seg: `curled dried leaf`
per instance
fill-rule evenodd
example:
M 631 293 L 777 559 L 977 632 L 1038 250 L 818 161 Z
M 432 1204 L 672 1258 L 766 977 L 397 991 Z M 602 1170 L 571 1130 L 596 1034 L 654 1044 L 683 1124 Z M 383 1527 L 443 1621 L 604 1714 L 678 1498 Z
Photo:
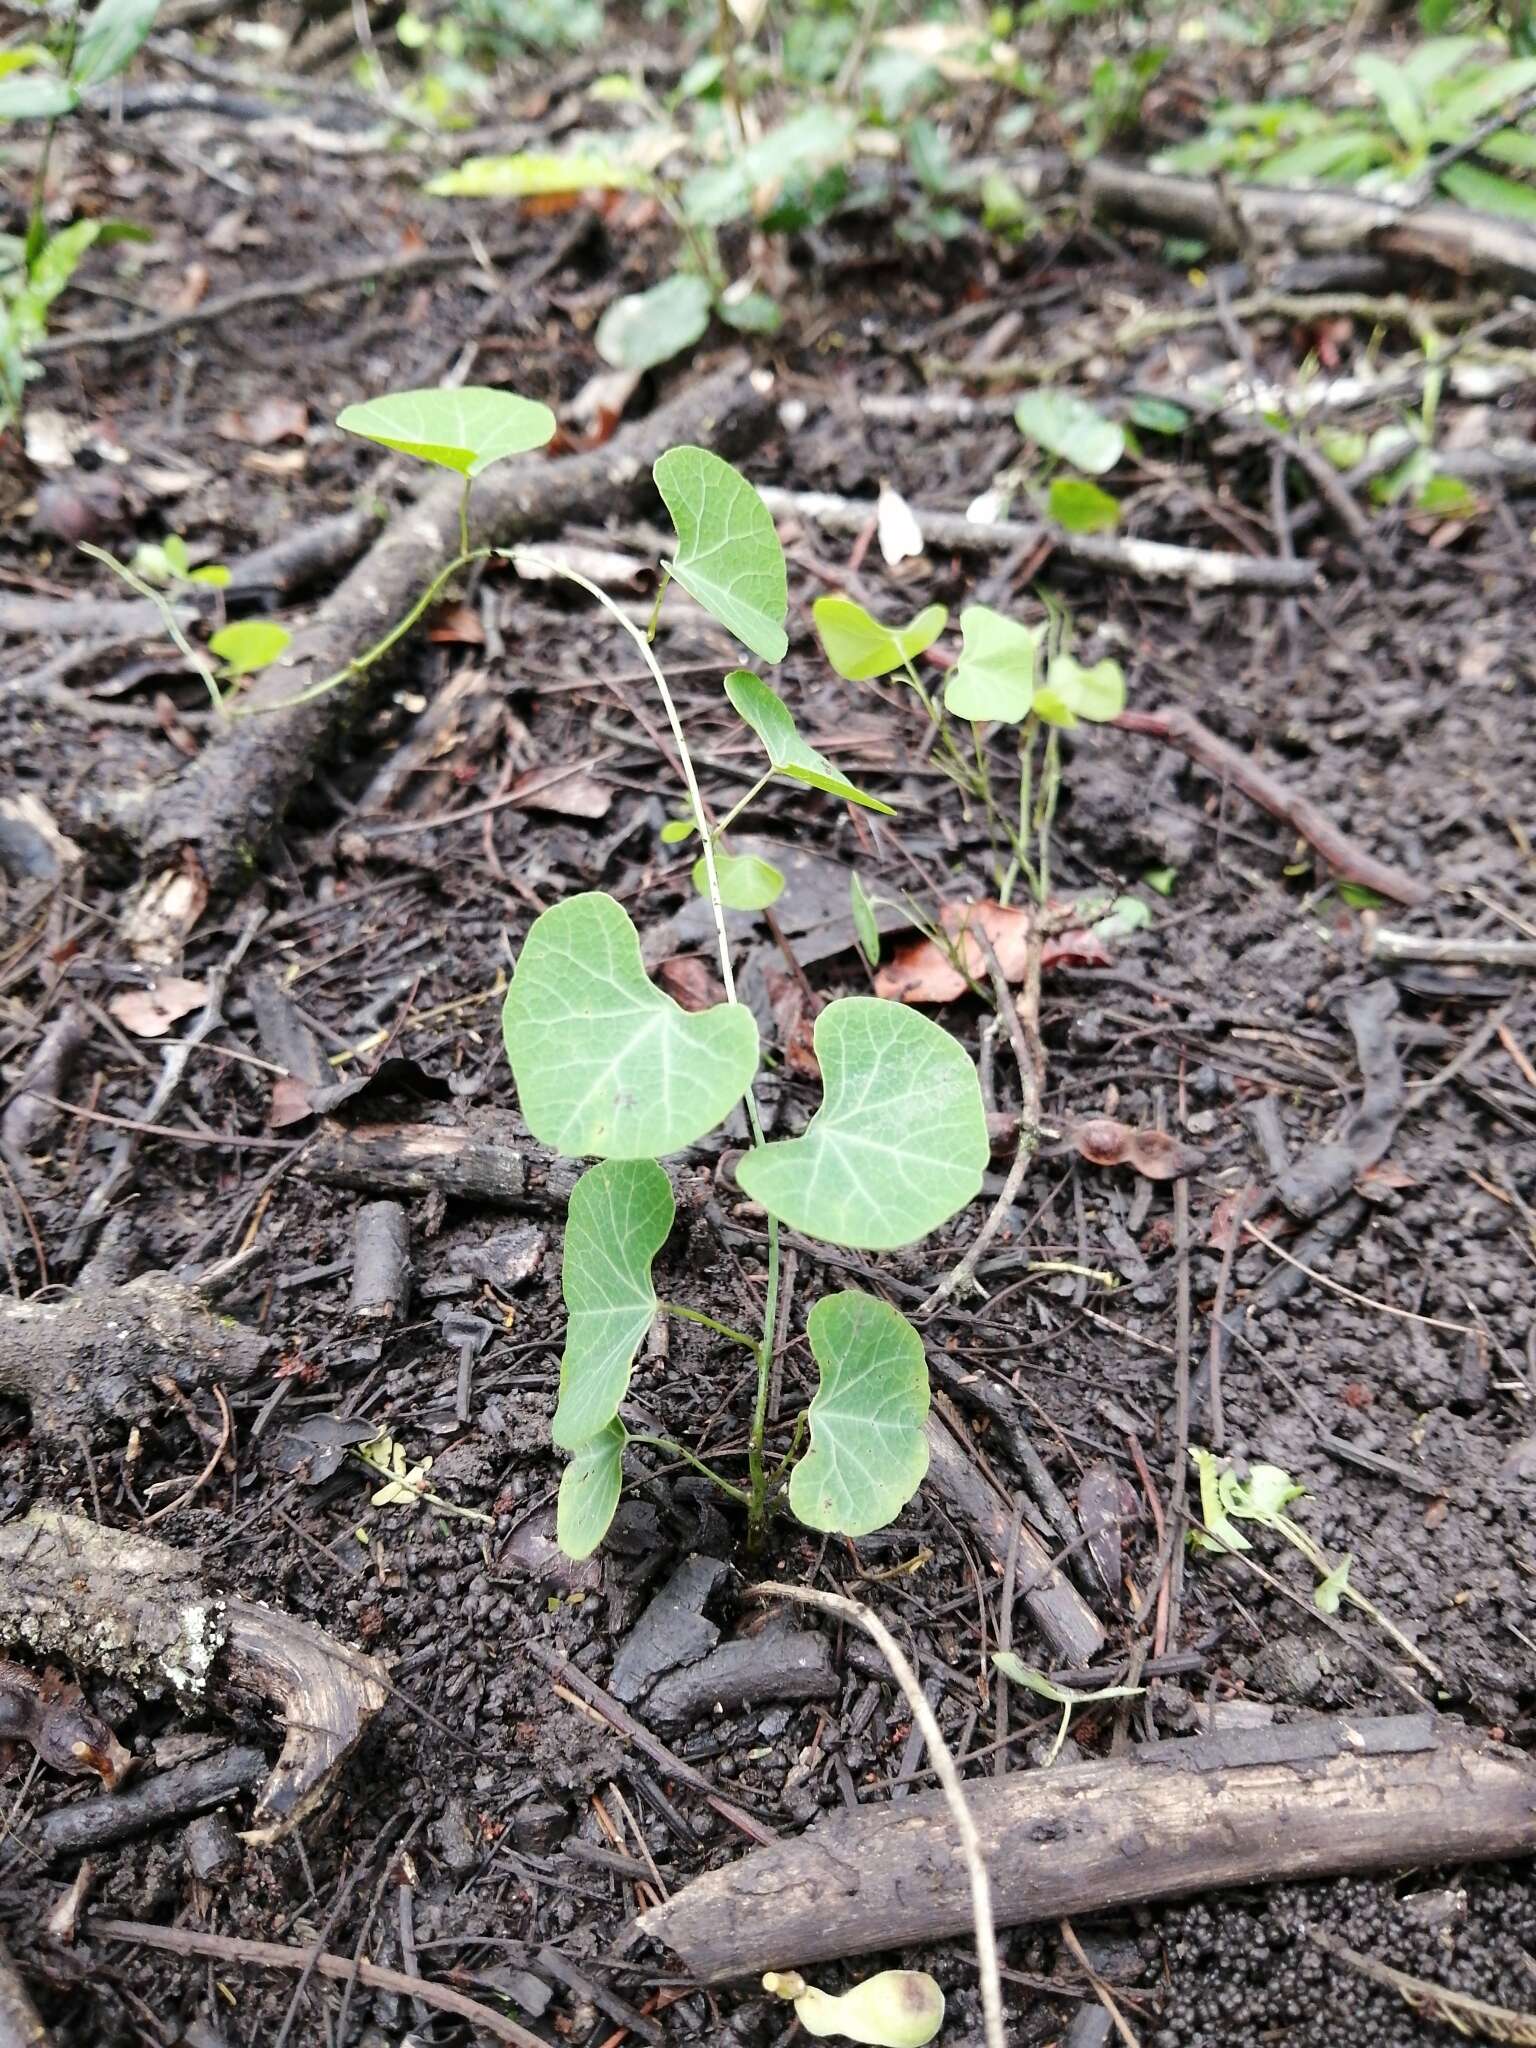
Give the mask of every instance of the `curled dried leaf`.
M 1083 1120 L 1070 1130 L 1069 1141 L 1086 1162 L 1103 1167 L 1128 1166 L 1150 1180 L 1169 1180 L 1194 1171 L 1205 1164 L 1205 1154 L 1169 1133 L 1158 1130 L 1137 1130 L 1113 1118 L 1102 1116 Z
M 104 1721 L 94 1713 L 78 1689 L 50 1668 L 39 1676 L 19 1664 L 0 1660 L 0 1742 L 27 1742 L 43 1763 L 70 1776 L 96 1774 L 108 1790 L 116 1790 L 134 1761 Z

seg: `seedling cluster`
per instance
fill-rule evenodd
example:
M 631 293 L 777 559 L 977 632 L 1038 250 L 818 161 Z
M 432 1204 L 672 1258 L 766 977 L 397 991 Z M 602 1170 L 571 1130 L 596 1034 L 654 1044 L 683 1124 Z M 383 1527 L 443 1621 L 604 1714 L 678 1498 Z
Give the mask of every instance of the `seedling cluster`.
M 752 1354 L 757 1382 L 743 1484 L 703 1467 L 745 1509 L 755 1538 L 780 1493 L 808 1527 L 858 1536 L 890 1522 L 919 1486 L 927 1466 L 928 1372 L 919 1333 L 887 1302 L 850 1288 L 816 1301 L 806 1328 L 820 1383 L 785 1452 L 771 1466 L 765 1442 L 783 1227 L 836 1246 L 885 1251 L 928 1235 L 976 1198 L 988 1158 L 988 1133 L 977 1073 L 959 1042 L 911 1008 L 862 995 L 832 1000 L 813 1027 L 823 1100 L 801 1136 L 768 1141 L 753 1094 L 761 1053 L 755 1017 L 737 998 L 724 911 L 782 887 L 778 873 L 731 854 L 701 795 L 681 718 L 650 638 L 602 590 L 556 561 L 539 565 L 584 587 L 639 646 L 671 728 L 699 844 L 696 878 L 712 907 L 726 1002 L 686 1012 L 645 973 L 639 934 L 622 904 L 602 891 L 578 893 L 541 914 L 526 933 L 502 1013 L 505 1045 L 529 1131 L 558 1154 L 593 1161 L 570 1195 L 561 1282 L 568 1315 L 553 1440 L 570 1457 L 560 1488 L 558 1538 L 571 1556 L 587 1556 L 601 1540 L 619 1502 L 629 1430 L 622 1416 L 637 1352 L 658 1311 L 701 1323 Z M 787 574 L 773 522 L 755 489 L 727 463 L 700 447 L 669 449 L 653 471 L 677 538 L 663 571 L 765 665 L 786 654 Z M 675 1219 L 672 1187 L 660 1161 L 693 1145 L 731 1118 L 743 1105 L 752 1144 L 735 1168 L 738 1185 L 766 1214 L 767 1272 L 759 1333 L 735 1330 L 693 1307 L 658 1300 L 652 1273 Z M 343 427 L 463 477 L 463 546 L 454 568 L 492 552 L 469 546 L 470 487 L 490 463 L 549 440 L 555 423 L 546 409 L 501 391 L 465 390 L 398 393 L 343 412 Z M 776 775 L 876 811 L 891 808 L 854 786 L 800 736 L 789 708 L 756 670 L 738 667 L 724 679 L 724 696 L 765 747 L 766 767 L 754 794 Z M 689 1459 L 702 1460 L 661 1438 L 643 1438 Z

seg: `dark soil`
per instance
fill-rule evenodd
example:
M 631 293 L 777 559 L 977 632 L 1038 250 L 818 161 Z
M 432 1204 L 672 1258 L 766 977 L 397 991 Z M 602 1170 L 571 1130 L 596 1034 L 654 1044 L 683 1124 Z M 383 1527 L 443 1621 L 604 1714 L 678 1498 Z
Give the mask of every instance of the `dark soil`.
M 779 1524 L 768 1557 L 699 1481 L 650 1452 L 610 1542 L 582 1568 L 549 1541 L 560 1464 L 548 1441 L 561 1341 L 558 1211 L 410 1199 L 414 1296 L 388 1330 L 350 1314 L 351 1247 L 362 1192 L 303 1176 L 310 1123 L 269 1123 L 274 1055 L 250 992 L 267 981 L 342 1079 L 395 1061 L 343 1120 L 449 1124 L 516 1112 L 496 1017 L 509 960 L 538 907 L 600 885 L 641 925 L 651 962 L 710 963 L 686 850 L 660 844 L 675 797 L 629 649 L 590 610 L 504 572 L 476 579 L 379 689 L 264 854 L 248 891 L 209 906 L 177 971 L 199 981 L 264 917 L 233 980 L 224 1025 L 193 1057 L 166 1122 L 263 1145 L 143 1140 L 120 1208 L 137 1268 L 194 1269 L 255 1249 L 221 1307 L 275 1338 L 274 1365 L 230 1395 L 235 1436 L 198 1492 L 153 1532 L 200 1559 L 215 1585 L 294 1610 L 386 1661 L 397 1692 L 362 1752 L 301 1832 L 192 1873 L 179 1830 L 96 1857 L 91 1910 L 311 1948 L 442 1978 L 557 2038 L 780 2041 L 789 2011 L 751 1992 L 691 1991 L 670 1957 L 623 1939 L 640 1905 L 751 1844 L 702 1798 L 623 1738 L 527 1652 L 544 1645 L 605 1687 L 650 1596 L 696 1550 L 722 1560 L 706 1613 L 727 1639 L 757 1620 L 738 1591 L 751 1577 L 807 1580 L 857 1593 L 911 1649 L 958 1754 L 989 1751 L 998 1730 L 988 1651 L 1011 1632 L 1026 1661 L 1053 1668 L 1023 1609 L 1000 1616 L 1001 1567 L 930 1493 L 857 1546 Z M 1337 1131 L 1361 1085 L 1342 1000 L 1382 972 L 1362 948 L 1366 916 L 1313 869 L 1305 846 L 1158 742 L 1110 730 L 1073 735 L 1055 848 L 1060 896 L 1134 890 L 1154 912 L 1105 967 L 1046 977 L 1047 1116 L 1162 1126 L 1205 1152 L 1184 1183 L 1149 1183 L 1049 1144 L 985 1261 L 988 1300 L 928 1326 L 943 1395 L 1013 1498 L 1024 1432 L 1074 1505 L 1090 1474 L 1120 1504 L 1123 1577 L 1071 1565 L 1110 1633 L 1104 1681 L 1183 1653 L 1143 1699 L 1083 1714 L 1078 1748 L 1176 1735 L 1259 1705 L 1280 1715 L 1401 1711 L 1413 1696 L 1529 1745 L 1536 1707 L 1536 996 L 1529 976 L 1395 970 L 1407 1091 L 1395 1140 L 1337 1243 L 1300 1243 L 1281 1210 L 1260 1226 L 1311 1269 L 1285 1300 L 1270 1279 L 1289 1270 L 1268 1248 L 1240 1251 L 1227 1286 L 1228 1322 L 1247 1310 L 1220 1376 L 1225 1450 L 1284 1465 L 1309 1491 L 1296 1516 L 1444 1677 L 1437 1686 L 1357 1610 L 1330 1630 L 1300 1558 L 1261 1534 L 1254 1555 L 1295 1599 L 1240 1563 L 1190 1554 L 1158 1607 L 1159 1531 L 1181 1464 L 1173 1386 L 1192 1373 L 1191 1442 L 1213 1440 L 1208 1372 L 1222 1220 L 1264 1160 L 1270 1118 L 1291 1158 Z M 1375 516 L 1388 565 L 1371 573 L 1326 524 L 1298 543 L 1326 577 L 1315 599 L 1200 596 L 1073 569 L 1058 559 L 848 561 L 848 542 L 789 527 L 792 653 L 781 674 L 802 730 L 900 808 L 889 829 L 787 788 L 764 799 L 753 832 L 791 851 L 783 930 L 817 997 L 866 986 L 846 923 L 847 873 L 929 911 L 991 891 L 985 835 L 927 760 L 916 702 L 895 687 L 844 685 L 813 641 L 809 604 L 846 587 L 890 618 L 935 601 L 1072 607 L 1086 654 L 1124 660 L 1132 703 L 1189 705 L 1379 856 L 1436 887 L 1427 912 L 1379 914 L 1425 932 L 1519 936 L 1536 920 L 1529 505 L 1489 492 L 1465 528 Z M 170 529 L 218 560 L 345 507 L 374 472 L 328 422 L 344 403 L 449 374 L 506 383 L 560 407 L 599 365 L 589 330 L 617 284 L 662 274 L 661 230 L 513 216 L 495 287 L 452 271 L 315 296 L 130 349 L 65 356 L 34 389 L 71 426 L 129 454 L 96 523 L 120 553 Z M 1177 301 L 1185 289 L 1147 241 L 1076 229 L 1070 216 L 1011 254 L 963 240 L 922 281 L 886 226 L 866 221 L 801 246 L 785 335 L 761 349 L 788 423 L 745 464 L 754 480 L 870 498 L 883 478 L 921 508 L 961 510 L 1019 450 L 1007 417 L 871 422 L 860 399 L 921 392 L 919 357 L 962 353 L 1006 311 L 1044 354 L 1118 295 Z M 1217 2042 L 1420 2044 L 1454 2037 L 1304 1940 L 1306 1925 L 1412 1974 L 1529 2012 L 1536 1898 L 1528 1870 L 1466 1869 L 1214 1895 L 1077 1932 L 1142 2041 L 1213 2048 Z M 108 647 L 66 676 L 73 709 L 26 686 L 73 638 L 11 638 L 0 680 L 0 791 L 34 798 L 81 849 L 57 885 L 10 878 L 0 976 L 0 1060 L 8 1087 L 71 1002 L 90 1036 L 62 1093 L 73 1111 L 134 1118 L 159 1072 L 160 1050 L 114 1021 L 113 999 L 151 979 L 118 936 L 133 871 L 113 814 L 207 737 L 206 705 L 168 646 Z M 59 209 L 108 205 L 157 229 L 146 303 L 204 261 L 210 289 L 447 234 L 416 166 L 187 115 L 71 141 L 57 173 Z M 35 1869 L 26 1843 L 33 1816 L 86 1793 L 21 1756 L 7 1785 L 0 1924 L 60 2045 L 447 2041 L 453 2023 L 383 1992 L 162 1954 L 44 1925 L 73 1868 Z M 789 1831 L 924 1774 L 908 1711 L 866 1646 L 831 1643 L 831 1698 L 763 1704 L 655 1731 L 762 1826 Z M 130 1528 L 185 1493 L 218 1440 L 211 1387 L 174 1402 L 152 1387 L 89 1440 L 41 1440 L 24 1407 L 0 1406 L 0 1511 L 42 1502 Z M 1184 543 L 1274 546 L 1267 451 L 1173 440 L 1133 466 L 1127 530 Z M 67 1114 L 24 1163 L 0 1179 L 6 1284 L 21 1296 L 76 1277 L 62 1250 L 119 1131 Z M 751 1325 L 762 1284 L 761 1231 L 723 1150 L 700 1150 L 658 1278 L 663 1295 Z M 640 1362 L 636 1411 L 728 1459 L 743 1446 L 751 1389 L 738 1352 L 673 1322 Z M 946 1238 L 872 1263 L 798 1249 L 775 1424 L 781 1444 L 808 1385 L 804 1312 L 824 1284 L 859 1280 L 909 1307 L 949 1267 L 985 1210 L 957 1218 Z M 1013 2040 L 1103 2040 L 1100 2009 L 1055 1929 L 1003 1936 Z M 713 790 L 728 803 L 751 749 L 730 729 L 717 689 L 731 656 L 699 614 L 668 611 L 660 644 Z M 360 1464 L 314 1457 L 323 1418 L 361 1417 L 432 1459 L 431 1486 L 490 1521 L 373 1505 Z M 0 448 L 13 520 L 1 553 L 6 596 L 116 593 L 46 530 L 14 441 Z M 163 1763 L 189 1734 L 272 1741 L 257 1714 L 150 1707 L 109 1683 L 92 1696 L 126 1744 Z M 804 1012 L 774 936 L 739 918 L 741 977 L 781 1055 Z M 1230 343 L 1219 328 L 1103 363 L 1102 390 L 1174 385 Z M 608 797 L 601 817 L 508 801 L 517 777 L 584 762 Z M 947 2041 L 978 2037 L 974 1957 L 964 1944 L 899 1960 L 934 1970 L 951 2000 Z M 467 669 L 484 678 L 409 774 L 377 799 L 428 706 Z M 269 398 L 304 397 L 304 438 L 262 451 L 220 433 Z M 1056 1717 L 1012 1701 L 1009 1768 L 1037 1768 Z M 765 1092 L 775 1123 L 793 1123 L 818 1099 L 791 1059 Z M 1266 375 L 1293 376 L 1299 343 L 1284 322 L 1250 329 Z M 1532 437 L 1528 395 L 1486 408 L 1475 431 Z M 564 536 L 654 558 L 640 529 Z M 997 1108 L 1017 1101 L 1004 1041 L 994 1063 Z M 940 1013 L 977 1050 L 982 1008 Z

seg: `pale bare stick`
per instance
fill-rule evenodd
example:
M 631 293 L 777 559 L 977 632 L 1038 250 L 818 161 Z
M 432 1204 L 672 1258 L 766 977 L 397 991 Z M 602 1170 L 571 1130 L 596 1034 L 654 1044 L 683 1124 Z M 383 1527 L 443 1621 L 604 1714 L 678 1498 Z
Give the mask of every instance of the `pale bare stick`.
M 791 1600 L 820 1610 L 861 1627 L 880 1648 L 924 1738 L 931 1761 L 955 1824 L 958 1846 L 968 1874 L 979 1969 L 986 2048 L 1006 2048 L 990 1881 L 978 1834 L 960 1775 L 917 1675 L 890 1631 L 872 1610 L 853 1598 L 807 1587 L 767 1582 L 748 1588 L 748 1597 Z

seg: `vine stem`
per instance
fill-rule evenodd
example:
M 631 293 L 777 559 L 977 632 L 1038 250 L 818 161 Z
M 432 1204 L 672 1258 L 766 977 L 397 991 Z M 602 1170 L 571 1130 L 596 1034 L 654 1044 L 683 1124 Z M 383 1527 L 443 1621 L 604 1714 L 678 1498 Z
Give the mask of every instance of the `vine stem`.
M 722 981 L 729 1003 L 739 1003 L 711 830 L 683 726 L 669 685 L 646 630 L 637 625 L 605 590 L 568 565 L 520 548 L 515 556 L 585 590 L 634 642 L 656 686 L 674 742 L 696 828 L 700 838 L 709 901 L 716 934 Z M 780 1273 L 780 1239 L 777 1218 L 767 1216 L 767 1264 L 761 1340 L 756 1349 L 757 1387 L 749 1444 L 749 1541 L 757 1542 L 766 1514 L 768 1484 L 763 1453 Z M 750 1083 L 743 1099 L 754 1148 L 766 1143 L 755 1094 Z
M 868 1606 L 847 1596 L 798 1585 L 770 1582 L 748 1587 L 747 1598 L 789 1600 L 812 1607 L 861 1627 L 880 1648 L 926 1742 L 930 1764 L 938 1777 L 955 1826 L 958 1847 L 969 1877 L 986 2048 L 1007 2048 L 990 1881 L 980 1839 L 960 1775 L 933 1710 L 913 1668 L 888 1628 Z

